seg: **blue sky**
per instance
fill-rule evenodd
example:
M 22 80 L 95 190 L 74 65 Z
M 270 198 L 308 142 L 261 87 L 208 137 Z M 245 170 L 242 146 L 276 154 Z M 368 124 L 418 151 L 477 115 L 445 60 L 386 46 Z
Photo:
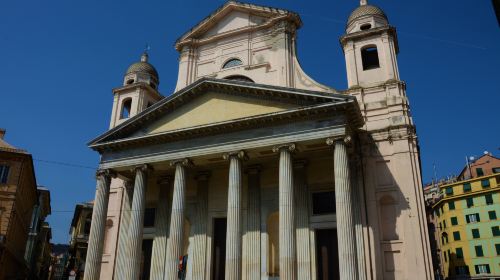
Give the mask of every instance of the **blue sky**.
M 94 170 L 99 160 L 98 155 L 86 147 L 86 142 L 108 129 L 112 100 L 111 88 L 120 86 L 127 66 L 138 59 L 147 42 L 151 46 L 150 60 L 160 72 L 160 92 L 167 96 L 174 89 L 177 76 L 178 56 L 173 46 L 175 39 L 224 2 L 195 0 L 171 1 L 77 1 L 55 0 L 51 1 L 6 1 L 0 10 L 0 110 L 0 126 L 7 129 L 6 141 L 33 153 L 38 183 L 51 189 L 53 214 L 48 218 L 53 228 L 53 242 L 65 244 L 75 203 L 93 199 L 95 188 Z M 369 2 L 379 6 L 387 13 L 390 23 L 397 27 L 400 49 L 398 58 L 401 77 L 406 83 L 421 146 L 421 156 L 424 181 L 431 181 L 434 162 L 439 177 L 459 172 L 464 163 L 465 155 L 480 155 L 485 149 L 499 156 L 500 140 L 499 110 L 500 102 L 500 29 L 494 15 L 491 1 L 449 0 L 392 1 L 374 0 Z M 357 0 L 323 1 L 253 1 L 253 3 L 291 9 L 301 14 L 304 25 L 299 31 L 298 44 L 299 59 L 305 71 L 318 81 L 338 89 L 346 89 L 345 63 L 338 38 L 343 34 L 347 17 L 358 4 Z M 74 167 L 44 162 L 47 161 L 63 162 L 82 166 Z

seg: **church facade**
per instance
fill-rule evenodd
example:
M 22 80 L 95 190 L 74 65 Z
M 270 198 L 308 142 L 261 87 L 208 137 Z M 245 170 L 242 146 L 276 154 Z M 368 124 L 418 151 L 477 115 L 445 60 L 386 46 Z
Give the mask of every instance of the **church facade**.
M 177 40 L 175 46 L 180 55 L 178 80 L 174 93 L 164 97 L 157 91 L 160 80 L 146 53 L 127 70 L 121 87 L 115 89 L 110 129 L 88 144 L 101 155 L 85 270 L 85 279 L 214 279 L 433 279 L 433 275 L 424 209 L 418 143 L 404 83 L 399 76 L 397 63 L 398 43 L 396 33 L 382 9 L 364 2 L 349 15 L 345 33 L 340 39 L 346 62 L 348 89 L 341 91 L 314 81 L 301 68 L 296 55 L 296 36 L 302 22 L 298 14 L 287 10 L 229 1 Z

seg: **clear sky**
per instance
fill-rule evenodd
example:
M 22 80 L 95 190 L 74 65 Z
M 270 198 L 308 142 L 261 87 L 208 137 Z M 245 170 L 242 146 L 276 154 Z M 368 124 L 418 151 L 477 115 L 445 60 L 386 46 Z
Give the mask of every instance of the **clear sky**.
M 53 242 L 66 243 L 75 203 L 93 199 L 95 190 L 94 169 L 99 162 L 98 154 L 86 147 L 87 142 L 108 128 L 112 102 L 111 88 L 121 86 L 123 75 L 128 65 L 138 60 L 146 44 L 151 45 L 150 60 L 160 73 L 160 90 L 163 95 L 171 94 L 177 78 L 178 55 L 173 46 L 175 39 L 226 1 L 221 0 L 145 1 L 111 1 L 79 0 L 21 1 L 4 1 L 0 11 L 0 126 L 7 129 L 6 140 L 17 147 L 26 149 L 33 154 L 38 184 L 50 188 L 53 214 L 48 218 L 53 228 Z M 400 50 L 398 59 L 401 78 L 407 82 L 407 90 L 421 146 L 421 156 L 424 181 L 431 181 L 434 162 L 438 177 L 458 173 L 464 164 L 465 156 L 480 155 L 485 149 L 499 156 L 500 140 L 500 31 L 490 0 L 431 0 L 405 1 L 373 0 L 369 3 L 380 6 L 387 13 L 390 23 L 397 27 Z M 298 40 L 299 59 L 305 71 L 316 80 L 338 89 L 346 89 L 345 62 L 338 38 L 343 34 L 348 15 L 358 4 L 357 0 L 319 1 L 251 0 L 255 3 L 293 10 L 301 15 L 304 25 L 299 31 Z M 44 162 L 53 161 L 73 164 L 77 167 Z

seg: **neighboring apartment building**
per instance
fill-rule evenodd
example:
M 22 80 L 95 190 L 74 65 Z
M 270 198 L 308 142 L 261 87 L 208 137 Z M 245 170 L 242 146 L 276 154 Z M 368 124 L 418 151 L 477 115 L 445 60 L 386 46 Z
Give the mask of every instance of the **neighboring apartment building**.
M 50 242 L 52 233 L 49 224 L 44 220 L 51 214 L 50 193 L 48 189 L 39 186 L 37 189 L 38 202 L 34 207 L 27 245 L 25 254 L 25 258 L 29 266 L 29 279 L 47 279 L 49 268 L 51 261 L 51 246 Z
M 500 160 L 490 155 L 486 155 L 476 161 L 477 165 L 472 165 L 474 170 L 474 166 L 485 166 L 485 158 L 489 161 L 487 170 L 473 174 L 473 178 L 447 184 L 441 185 L 442 199 L 431 206 L 431 224 L 430 233 L 434 232 L 435 241 L 438 246 L 438 255 L 441 266 L 441 275 L 454 279 L 460 279 L 470 277 L 474 279 L 491 279 L 491 277 L 500 277 L 500 221 L 498 217 L 500 213 L 500 173 L 495 173 L 500 165 Z
M 72 271 L 75 273 L 75 280 L 82 279 L 84 276 L 85 262 L 92 217 L 93 201 L 76 204 L 73 218 L 71 223 L 68 266 L 68 274 Z
M 33 211 L 34 207 L 37 203 L 37 187 L 32 158 L 32 156 L 24 150 L 18 149 L 4 141 L 5 130 L 0 128 L 0 279 L 25 279 L 28 275 L 29 265 L 25 258 L 25 254 Z
M 493 174 L 500 173 L 500 159 L 495 157 L 489 152 L 484 152 L 484 155 L 476 159 L 468 159 L 467 164 L 462 170 L 458 176 L 458 180 L 464 180 Z

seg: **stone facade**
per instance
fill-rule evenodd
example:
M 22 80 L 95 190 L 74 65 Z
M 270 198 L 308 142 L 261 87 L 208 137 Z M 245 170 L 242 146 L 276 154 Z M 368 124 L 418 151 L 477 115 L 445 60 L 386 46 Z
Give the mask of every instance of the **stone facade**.
M 285 10 L 229 1 L 177 40 L 176 47 L 180 54 L 179 71 L 176 92 L 162 98 L 156 86 L 159 79 L 155 69 L 144 57 L 140 68 L 141 80 L 125 79 L 124 86 L 113 91 L 115 96 L 110 130 L 88 144 L 101 155 L 85 279 L 136 279 L 139 275 L 153 279 L 177 279 L 179 257 L 187 255 L 186 279 L 360 279 L 433 279 L 433 275 L 422 190 L 417 138 L 409 107 L 405 84 L 399 77 L 396 55 L 398 51 L 396 32 L 380 9 L 363 3 L 351 15 L 345 34 L 340 39 L 345 56 L 349 89 L 342 91 L 317 83 L 302 71 L 296 55 L 296 34 L 302 23 L 298 14 Z M 154 226 L 146 226 L 148 211 L 156 207 Z M 165 254 L 150 254 L 159 250 Z M 167 211 L 159 205 L 168 205 Z
M 31 155 L 25 151 L 16 148 L 10 145 L 3 140 L 5 130 L 0 130 L 0 228 L 0 279 L 23 279 L 28 277 L 29 269 L 29 263 L 27 257 L 25 257 L 30 227 L 32 220 L 32 215 L 34 207 L 37 203 L 37 188 L 32 159 Z

